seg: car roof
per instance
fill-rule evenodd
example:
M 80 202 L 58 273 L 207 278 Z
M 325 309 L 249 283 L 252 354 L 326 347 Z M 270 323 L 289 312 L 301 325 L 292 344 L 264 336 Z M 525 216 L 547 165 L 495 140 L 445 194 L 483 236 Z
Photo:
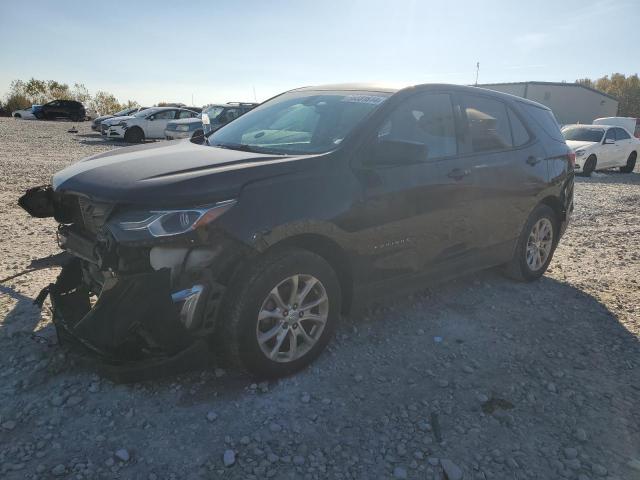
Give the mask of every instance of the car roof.
M 481 94 L 518 102 L 551 111 L 549 107 L 534 101 L 513 95 L 484 88 L 472 86 L 438 83 L 427 83 L 423 84 L 407 85 L 400 87 L 396 87 L 383 84 L 369 83 L 347 83 L 345 84 L 334 84 L 302 87 L 291 91 L 354 91 L 377 92 L 396 94 L 403 91 L 414 90 L 418 91 L 422 90 L 439 89 L 443 88 L 464 93 L 481 93 Z
M 568 124 L 563 126 L 563 128 L 574 127 L 588 128 L 597 129 L 601 129 L 612 128 L 616 126 L 605 125 L 595 124 L 597 125 L 591 124 Z

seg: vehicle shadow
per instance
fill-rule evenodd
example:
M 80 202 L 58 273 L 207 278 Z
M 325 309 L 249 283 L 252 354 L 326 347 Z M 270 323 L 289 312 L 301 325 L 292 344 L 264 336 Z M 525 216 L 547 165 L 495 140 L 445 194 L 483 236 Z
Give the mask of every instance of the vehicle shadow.
M 0 323 L 0 328 L 6 332 L 12 334 L 18 332 L 33 332 L 40 322 L 41 316 L 41 309 L 37 306 L 33 304 L 33 299 L 17 291 L 16 288 L 0 285 L 0 295 L 16 300 L 15 304 L 8 314 L 4 317 Z

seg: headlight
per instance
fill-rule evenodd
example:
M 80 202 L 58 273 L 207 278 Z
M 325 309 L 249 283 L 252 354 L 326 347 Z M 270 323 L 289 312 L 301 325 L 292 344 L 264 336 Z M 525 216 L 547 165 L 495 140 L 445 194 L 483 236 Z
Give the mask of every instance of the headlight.
M 189 131 L 189 125 L 179 125 L 176 127 L 176 131 L 180 131 L 184 132 Z
M 163 237 L 183 234 L 210 223 L 219 217 L 235 204 L 237 200 L 226 200 L 228 201 L 219 202 L 211 206 L 197 207 L 188 209 L 162 210 L 143 212 L 131 212 L 123 215 L 117 222 L 117 227 L 124 231 L 134 232 L 146 231 L 154 237 Z
M 113 126 L 125 127 L 127 126 L 126 121 L 120 121 L 120 122 L 110 125 Z
M 576 150 L 575 153 L 577 157 L 579 157 L 584 156 L 585 152 L 585 150 Z

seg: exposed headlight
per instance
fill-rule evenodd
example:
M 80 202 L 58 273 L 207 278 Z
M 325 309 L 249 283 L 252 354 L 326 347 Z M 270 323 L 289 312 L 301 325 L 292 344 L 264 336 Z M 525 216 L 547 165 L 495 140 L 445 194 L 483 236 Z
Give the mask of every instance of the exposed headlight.
M 163 210 L 143 212 L 134 212 L 124 215 L 116 225 L 123 231 L 146 231 L 154 237 L 163 237 L 183 234 L 210 223 L 219 217 L 235 204 L 237 200 L 227 200 L 211 206 L 199 207 L 187 209 L 171 210 Z
M 584 150 L 576 150 L 575 153 L 577 157 L 579 157 L 584 156 L 584 155 L 586 151 Z
M 177 125 L 176 127 L 176 131 L 180 131 L 184 132 L 189 131 L 189 125 Z

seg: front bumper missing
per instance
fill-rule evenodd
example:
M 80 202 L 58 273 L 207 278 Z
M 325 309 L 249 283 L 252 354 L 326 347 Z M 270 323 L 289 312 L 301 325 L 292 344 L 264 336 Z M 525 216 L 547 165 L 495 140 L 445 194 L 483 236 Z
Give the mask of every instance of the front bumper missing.
M 193 295 L 172 295 L 170 288 L 170 271 L 166 269 L 154 272 L 122 276 L 107 280 L 100 295 L 93 304 L 89 290 L 82 280 L 81 260 L 74 258 L 64 266 L 56 282 L 48 287 L 53 309 L 53 320 L 60 344 L 73 346 L 101 360 L 95 365 L 101 373 L 114 381 L 125 383 L 145 380 L 183 372 L 206 364 L 210 359 L 209 347 L 206 337 L 193 337 L 179 320 L 185 309 L 179 309 L 177 301 L 193 299 Z

